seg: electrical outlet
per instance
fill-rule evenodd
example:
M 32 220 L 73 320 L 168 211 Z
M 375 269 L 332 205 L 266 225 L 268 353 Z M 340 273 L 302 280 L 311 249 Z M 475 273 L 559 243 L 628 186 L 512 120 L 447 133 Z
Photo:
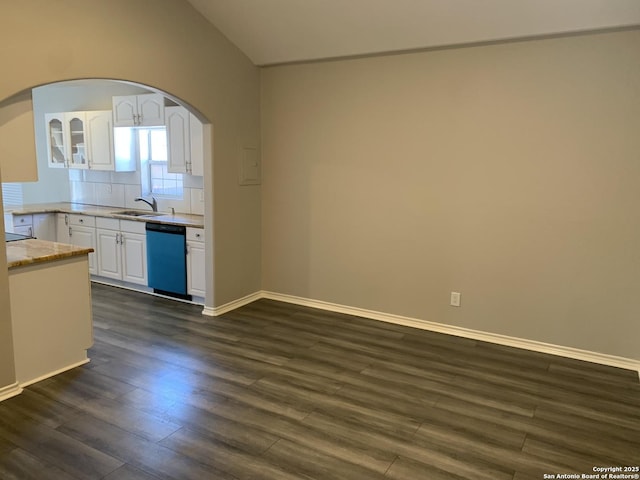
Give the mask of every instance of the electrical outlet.
M 461 293 L 457 292 L 451 292 L 450 299 L 450 305 L 453 306 L 459 307 L 461 303 Z

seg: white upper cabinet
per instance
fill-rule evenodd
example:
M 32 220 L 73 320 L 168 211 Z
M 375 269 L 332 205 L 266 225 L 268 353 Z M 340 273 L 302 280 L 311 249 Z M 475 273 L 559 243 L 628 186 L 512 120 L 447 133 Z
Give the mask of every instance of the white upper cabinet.
M 89 168 L 95 170 L 104 170 L 111 171 L 115 170 L 115 166 L 113 144 L 113 135 L 112 116 L 111 111 L 92 111 L 86 113 L 86 117 L 88 148 Z
M 113 104 L 113 118 L 114 126 L 118 127 L 125 126 L 163 126 L 165 113 L 164 98 L 161 94 L 147 94 L 143 95 L 116 96 L 112 98 Z
M 47 135 L 47 141 L 48 163 L 50 167 L 59 168 L 79 168 L 84 169 L 88 168 L 88 164 L 86 146 L 86 129 L 85 112 L 65 112 L 63 113 L 57 113 L 45 114 L 45 120 Z
M 47 133 L 47 143 L 48 161 L 49 167 L 56 168 L 65 168 L 67 165 L 67 148 L 68 136 L 65 132 L 64 121 L 64 113 L 53 113 L 51 114 L 45 114 L 45 121 Z
M 136 171 L 136 164 L 135 157 L 129 156 L 115 155 L 113 120 L 111 110 L 105 111 L 96 111 L 86 112 L 87 144 L 87 149 L 90 169 L 94 170 L 124 172 Z
M 191 174 L 195 176 L 204 176 L 204 128 L 202 122 L 190 112 L 190 131 L 191 153 Z
M 168 160 L 167 171 L 171 173 L 188 173 L 190 160 L 190 139 L 189 112 L 184 107 L 178 106 L 165 108 L 165 118 L 167 133 L 167 148 Z
M 112 111 L 70 112 L 45 114 L 45 120 L 47 132 L 47 141 L 48 163 L 51 168 L 73 168 L 123 172 L 136 171 L 135 157 L 119 158 L 114 155 L 114 135 Z
M 72 168 L 88 169 L 88 163 L 86 147 L 86 126 L 85 112 L 66 112 L 64 115 L 69 134 L 68 153 L 68 166 Z
M 139 126 L 160 126 L 164 125 L 164 97 L 159 94 L 149 94 L 147 95 L 139 95 L 137 98 L 138 104 Z
M 131 95 L 129 96 L 116 96 L 112 98 L 113 106 L 113 118 L 114 126 L 136 126 L 138 112 L 137 105 L 137 95 Z
M 204 153 L 203 134 L 203 127 L 201 122 L 185 108 L 181 106 L 165 107 L 165 123 L 167 130 L 168 165 L 167 170 L 170 173 L 187 173 L 193 175 L 203 176 L 203 157 Z

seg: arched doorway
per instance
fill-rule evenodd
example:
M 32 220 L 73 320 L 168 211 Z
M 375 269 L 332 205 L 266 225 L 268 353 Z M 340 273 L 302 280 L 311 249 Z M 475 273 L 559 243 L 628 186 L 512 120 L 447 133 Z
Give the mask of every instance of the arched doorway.
M 111 111 L 113 97 L 143 95 L 151 93 L 161 94 L 167 105 L 184 107 L 200 121 L 207 138 L 202 143 L 205 159 L 202 175 L 180 175 L 180 195 L 161 199 L 161 211 L 174 211 L 189 214 L 201 215 L 209 219 L 213 210 L 211 151 L 212 127 L 203 114 L 195 108 L 173 95 L 150 86 L 134 82 L 105 79 L 83 79 L 57 82 L 28 89 L 11 98 L 25 104 L 25 98 L 32 107 L 33 135 L 35 139 L 35 156 L 37 160 L 38 182 L 23 183 L 21 192 L 23 203 L 30 204 L 66 201 L 91 204 L 103 204 L 116 207 L 133 207 L 132 200 L 148 192 L 141 185 L 141 181 L 149 182 L 149 175 L 143 175 L 141 165 L 137 165 L 135 170 L 124 173 L 104 171 L 80 170 L 48 168 L 45 116 L 53 112 L 88 111 Z M 205 245 L 206 284 L 212 283 L 213 275 L 211 242 Z M 213 301 L 212 288 L 206 288 L 205 313 L 212 310 Z M 205 238 L 213 239 L 211 226 L 205 220 L 205 228 L 210 231 Z M 17 101 L 13 100 L 0 105 L 15 105 Z M 24 107 L 17 113 L 23 113 Z

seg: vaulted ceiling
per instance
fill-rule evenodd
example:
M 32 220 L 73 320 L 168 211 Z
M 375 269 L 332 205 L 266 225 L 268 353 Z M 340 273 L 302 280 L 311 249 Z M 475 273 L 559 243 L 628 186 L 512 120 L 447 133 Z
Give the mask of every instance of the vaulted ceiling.
M 640 0 L 187 0 L 197 9 L 256 64 L 261 65 L 457 45 L 482 42 L 635 26 L 640 25 Z

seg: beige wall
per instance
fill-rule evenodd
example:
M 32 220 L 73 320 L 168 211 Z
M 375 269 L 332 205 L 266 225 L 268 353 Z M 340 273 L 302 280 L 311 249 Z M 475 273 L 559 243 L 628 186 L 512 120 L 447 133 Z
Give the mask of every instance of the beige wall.
M 0 250 L 0 391 L 5 387 L 14 384 L 16 380 L 12 331 L 12 326 L 10 314 L 9 281 L 7 273 L 7 266 L 6 251 L 4 248 Z M 0 214 L 0 228 L 4 228 L 4 216 Z M 2 211 L 2 195 L 0 195 L 0 211 Z M 0 184 L 2 180 L 2 173 L 0 170 Z
M 194 10 L 186 0 L 61 0 L 3 1 L 0 19 L 0 63 L 4 66 L 0 78 L 0 101 L 28 88 L 56 81 L 79 78 L 104 78 L 128 80 L 152 86 L 172 94 L 198 109 L 213 125 L 213 164 L 204 168 L 212 174 L 212 185 L 206 185 L 209 206 L 206 211 L 208 238 L 215 229 L 213 256 L 209 261 L 215 264 L 215 275 L 207 296 L 214 299 L 214 305 L 220 305 L 260 289 L 260 187 L 239 187 L 237 179 L 237 162 L 241 144 L 259 144 L 259 71 L 241 52 Z M 0 287 L 6 287 L 6 269 L 0 265 Z M 5 351 L 7 340 L 0 335 L 0 351 Z M 0 324 L 6 323 L 3 315 Z
M 31 91 L 27 90 L 22 92 L 7 99 L 0 99 L 0 167 L 5 182 L 33 182 L 38 180 L 38 173 L 35 160 L 36 154 L 34 139 L 34 126 L 33 105 Z
M 640 156 L 640 30 L 389 56 L 266 68 L 262 72 L 263 201 L 263 286 L 265 290 L 615 355 L 640 360 Z M 448 307 L 450 291 L 462 292 L 462 307 Z

